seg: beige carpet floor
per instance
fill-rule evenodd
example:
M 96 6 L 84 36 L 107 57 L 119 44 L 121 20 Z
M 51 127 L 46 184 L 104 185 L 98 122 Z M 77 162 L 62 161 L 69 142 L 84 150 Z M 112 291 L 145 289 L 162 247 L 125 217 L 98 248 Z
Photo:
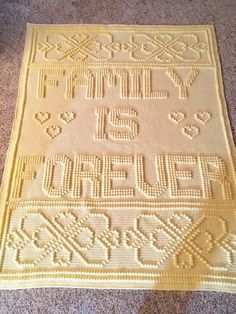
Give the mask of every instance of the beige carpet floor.
M 82 23 L 149 24 L 213 24 L 216 29 L 223 73 L 225 92 L 231 124 L 235 139 L 236 137 L 236 50 L 236 0 L 230 0 L 148 0 L 0 0 L 0 183 L 14 115 L 20 66 L 24 45 L 25 27 L 27 22 L 38 23 Z M 57 289 L 38 289 L 11 291 L 0 291 L 0 313 L 116 313 L 162 313 L 166 314 L 171 313 L 205 313 L 215 314 L 230 313 L 236 313 L 236 295 L 226 293 L 206 292 L 164 292 L 108 290 Z

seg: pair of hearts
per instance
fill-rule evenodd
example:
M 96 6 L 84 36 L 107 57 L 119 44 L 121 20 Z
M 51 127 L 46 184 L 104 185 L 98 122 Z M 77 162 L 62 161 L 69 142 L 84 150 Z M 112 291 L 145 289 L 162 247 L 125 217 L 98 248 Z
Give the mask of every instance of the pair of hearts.
M 194 119 L 203 124 L 205 124 L 211 120 L 211 115 L 210 113 L 205 111 L 206 112 L 199 111 L 194 114 Z M 181 111 L 177 112 L 171 112 L 169 115 L 169 119 L 173 121 L 174 123 L 179 124 L 183 121 L 186 117 L 185 113 Z
M 43 124 L 50 119 L 50 113 L 46 112 L 38 112 L 34 114 L 34 119 L 41 124 Z M 61 114 L 60 112 L 59 118 L 66 124 L 75 119 L 75 113 L 73 112 L 62 112 Z

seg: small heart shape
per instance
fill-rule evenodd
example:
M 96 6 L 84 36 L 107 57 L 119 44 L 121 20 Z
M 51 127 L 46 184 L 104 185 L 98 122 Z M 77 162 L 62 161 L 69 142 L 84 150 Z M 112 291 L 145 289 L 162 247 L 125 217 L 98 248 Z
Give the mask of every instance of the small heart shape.
M 212 234 L 211 234 L 207 231 L 200 231 L 200 229 L 192 239 L 193 240 L 195 245 L 197 245 L 200 250 L 202 250 L 205 254 L 209 254 L 213 250 L 214 246 L 214 242 Z
M 155 39 L 161 39 L 163 43 L 164 42 L 167 42 L 173 38 L 168 34 L 162 34 L 160 35 L 155 37 Z
M 198 50 L 202 51 L 202 52 L 207 50 L 207 44 L 205 42 L 201 42 L 197 44 L 192 47 L 193 48 L 197 49 Z
M 195 119 L 200 122 L 200 123 L 205 124 L 209 121 L 211 120 L 211 114 L 208 112 L 196 112 L 194 115 Z
M 99 235 L 99 239 L 109 247 L 118 247 L 120 243 L 120 233 L 119 231 L 114 229 L 115 230 L 105 231 L 103 232 Z
M 38 112 L 34 114 L 34 119 L 41 124 L 42 124 L 49 120 L 50 118 L 50 113 L 46 112 Z
M 186 118 L 184 117 L 186 117 L 184 112 L 180 111 L 178 112 L 173 112 L 169 113 L 168 118 L 174 122 L 174 123 L 179 124 Z
M 191 225 L 192 221 L 191 217 L 185 214 L 173 214 L 175 215 L 171 216 L 169 220 L 167 221 L 176 227 L 180 230 L 182 231 L 189 227 Z
M 196 138 L 199 134 L 200 133 L 200 129 L 197 127 L 192 125 L 190 126 L 186 126 L 183 128 L 182 129 L 182 133 L 191 139 L 192 139 Z
M 67 124 L 68 123 L 75 119 L 75 115 L 76 116 L 74 112 L 62 112 L 59 117 L 63 122 Z
M 48 127 L 47 127 L 45 131 L 48 136 L 52 139 L 59 135 L 61 133 L 62 129 L 60 126 L 50 126 Z
M 58 213 L 53 219 L 53 223 L 54 222 L 58 224 L 62 227 L 65 228 L 71 224 L 76 223 L 77 219 L 75 215 L 73 213 L 62 212 Z

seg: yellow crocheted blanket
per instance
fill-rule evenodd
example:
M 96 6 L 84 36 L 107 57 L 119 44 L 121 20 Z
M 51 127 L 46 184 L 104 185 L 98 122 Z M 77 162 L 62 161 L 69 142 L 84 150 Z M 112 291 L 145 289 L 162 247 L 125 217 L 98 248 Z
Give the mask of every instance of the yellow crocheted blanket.
M 235 152 L 224 99 L 220 66 L 213 26 L 142 26 L 112 25 L 40 25 L 28 24 L 23 62 L 20 78 L 16 115 L 2 184 L 0 202 L 0 288 L 15 288 L 53 286 L 99 288 L 133 288 L 179 290 L 207 290 L 236 291 L 236 223 L 235 219 L 236 195 Z

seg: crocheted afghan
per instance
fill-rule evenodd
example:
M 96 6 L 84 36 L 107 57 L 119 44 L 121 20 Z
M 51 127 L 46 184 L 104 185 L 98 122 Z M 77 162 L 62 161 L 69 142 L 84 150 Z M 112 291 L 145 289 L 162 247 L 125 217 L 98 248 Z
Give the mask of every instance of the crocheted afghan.
M 236 291 L 236 222 L 235 218 L 236 200 L 235 149 L 228 120 L 214 29 L 210 26 L 149 26 L 107 25 L 40 25 L 28 24 L 20 79 L 15 121 L 10 142 L 0 196 L 0 288 L 44 287 L 51 286 L 98 288 L 132 288 L 174 290 L 205 290 Z

